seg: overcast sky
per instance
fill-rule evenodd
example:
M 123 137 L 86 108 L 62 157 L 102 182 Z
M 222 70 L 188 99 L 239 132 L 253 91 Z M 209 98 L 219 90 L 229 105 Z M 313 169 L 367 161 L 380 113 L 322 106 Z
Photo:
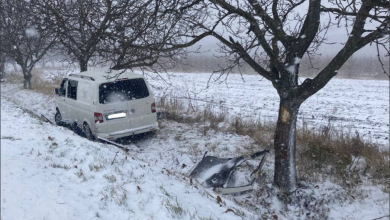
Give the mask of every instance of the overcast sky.
M 328 45 L 330 44 L 325 44 L 321 46 L 318 52 L 324 55 L 332 56 L 338 53 L 339 51 L 342 47 L 342 42 L 345 42 L 347 37 L 346 36 L 345 29 L 344 31 L 338 30 L 332 30 L 328 35 L 329 42 L 337 42 L 336 44 Z M 219 41 L 212 37 L 209 37 L 204 39 L 194 46 L 192 48 L 196 48 L 200 45 L 202 45 L 202 51 L 209 51 L 213 54 L 217 53 L 216 51 L 218 48 L 217 44 L 218 42 Z M 356 52 L 354 56 L 377 56 L 377 52 L 376 47 L 375 45 L 369 45 L 365 47 Z
M 338 28 L 336 27 L 331 27 L 328 32 L 326 36 L 327 36 L 327 42 L 335 42 L 335 44 L 323 44 L 320 48 L 318 52 L 324 55 L 332 56 L 338 53 L 343 46 L 347 39 L 347 30 L 343 27 Z M 213 37 L 207 37 L 201 41 L 196 45 L 192 48 L 196 48 L 200 45 L 202 45 L 202 50 L 207 50 L 214 54 L 218 48 L 217 43 L 219 42 Z M 375 44 L 369 45 L 363 48 L 356 52 L 354 56 L 377 56 L 377 50 Z M 292 19 L 293 13 L 298 13 L 302 15 L 307 13 L 308 5 L 308 1 L 307 1 L 292 12 L 289 17 Z M 327 14 L 321 14 L 321 22 L 326 23 L 329 18 Z M 327 7 L 335 7 L 328 1 L 322 1 L 321 4 Z M 375 28 L 376 24 L 372 23 L 371 24 L 367 22 L 369 24 L 365 27 L 372 27 L 371 29 Z M 334 14 L 330 16 L 334 19 Z M 385 50 L 381 50 L 383 55 Z M 292 20 L 292 25 L 295 25 L 293 21 Z

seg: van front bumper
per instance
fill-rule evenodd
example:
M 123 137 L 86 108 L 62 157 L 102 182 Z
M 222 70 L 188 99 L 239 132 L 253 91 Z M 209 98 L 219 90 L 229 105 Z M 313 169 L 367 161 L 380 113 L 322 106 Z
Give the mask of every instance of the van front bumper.
M 158 124 L 156 121 L 155 123 L 148 125 L 136 128 L 117 131 L 110 133 L 96 133 L 96 136 L 110 140 L 114 140 L 120 138 L 138 134 L 144 133 L 152 131 L 155 131 L 159 129 Z

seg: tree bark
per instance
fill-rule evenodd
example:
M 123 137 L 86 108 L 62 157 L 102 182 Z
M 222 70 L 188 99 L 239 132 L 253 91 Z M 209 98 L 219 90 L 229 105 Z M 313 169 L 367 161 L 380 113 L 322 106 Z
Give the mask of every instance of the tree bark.
M 81 59 L 79 59 L 80 72 L 84 72 L 88 70 L 88 61 Z
M 0 73 L 2 79 L 5 75 L 5 65 L 2 59 L 0 62 Z
M 31 91 L 32 87 L 31 80 L 32 77 L 31 72 L 30 72 L 26 70 L 23 71 L 24 77 L 24 89 L 30 89 Z
M 274 142 L 275 156 L 275 162 L 274 183 L 285 193 L 289 193 L 295 190 L 296 186 L 296 166 L 295 162 L 296 156 L 296 127 L 297 117 L 299 110 L 300 104 L 296 104 L 291 98 L 281 98 L 280 103 L 279 114 L 275 132 Z
M 19 71 L 18 70 L 16 63 L 17 64 L 16 62 L 12 61 L 11 63 L 13 67 L 15 73 Z

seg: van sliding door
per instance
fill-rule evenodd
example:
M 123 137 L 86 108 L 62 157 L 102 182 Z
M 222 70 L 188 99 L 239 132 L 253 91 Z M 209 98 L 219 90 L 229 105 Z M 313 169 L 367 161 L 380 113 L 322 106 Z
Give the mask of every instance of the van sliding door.
M 69 121 L 69 123 L 72 123 L 76 121 L 78 123 L 76 119 L 77 119 L 79 113 L 79 109 L 77 106 L 77 95 L 78 81 L 72 80 L 68 80 L 67 91 L 66 101 L 67 111 L 67 117 Z
M 67 87 L 68 79 L 66 78 L 62 80 L 59 90 L 59 94 L 58 99 L 57 106 L 60 112 L 63 121 L 66 121 L 67 117 L 67 113 L 66 98 Z

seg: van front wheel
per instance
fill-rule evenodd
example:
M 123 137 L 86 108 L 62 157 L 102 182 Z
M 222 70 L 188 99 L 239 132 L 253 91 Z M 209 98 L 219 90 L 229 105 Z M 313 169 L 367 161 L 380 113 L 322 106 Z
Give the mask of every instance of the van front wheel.
M 62 120 L 62 118 L 61 113 L 57 110 L 55 116 L 55 121 L 58 126 L 61 122 Z
M 93 140 L 95 139 L 88 124 L 86 123 L 85 122 L 83 126 L 84 128 L 84 132 L 86 136 L 89 140 Z

